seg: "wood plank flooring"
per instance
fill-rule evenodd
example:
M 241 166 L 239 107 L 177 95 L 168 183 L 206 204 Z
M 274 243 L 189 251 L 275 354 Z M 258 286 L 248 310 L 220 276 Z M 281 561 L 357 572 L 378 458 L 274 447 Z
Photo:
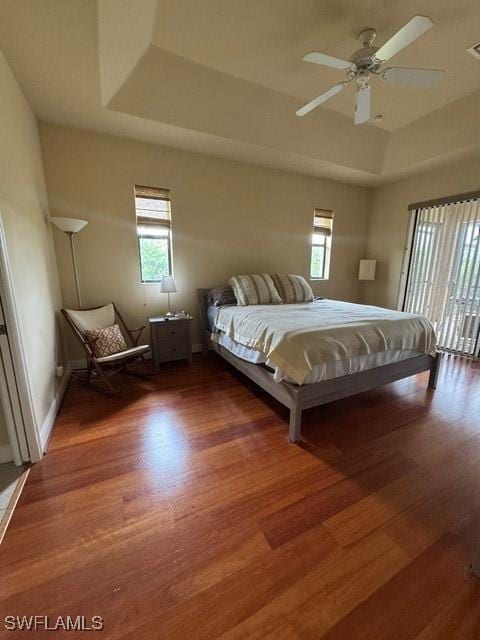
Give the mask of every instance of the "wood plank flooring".
M 426 373 L 304 413 L 304 441 L 298 446 L 287 443 L 288 412 L 214 355 L 195 357 L 192 367 L 181 363 L 165 365 L 159 374 L 149 379 L 125 378 L 123 395 L 106 398 L 72 381 L 61 410 L 46 458 L 32 470 L 0 551 L 0 638 L 26 634 L 3 630 L 4 615 L 81 616 L 102 616 L 105 627 L 99 637 L 174 640 L 226 639 L 317 640 L 478 640 L 480 636 L 480 581 L 466 571 L 480 534 L 480 364 L 445 356 L 436 393 L 426 390 Z M 38 631 L 32 638 L 95 637 L 96 632 Z

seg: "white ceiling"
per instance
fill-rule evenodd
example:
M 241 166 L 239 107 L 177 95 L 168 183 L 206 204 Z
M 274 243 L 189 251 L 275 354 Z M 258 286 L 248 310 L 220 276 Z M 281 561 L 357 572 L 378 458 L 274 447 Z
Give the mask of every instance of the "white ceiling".
M 364 184 L 373 184 L 479 151 L 480 63 L 464 51 L 480 37 L 480 4 L 471 0 L 435 0 L 395 3 L 376 0 L 254 0 L 128 0 L 100 0 L 100 25 L 96 0 L 2 0 L 0 7 L 0 45 L 35 112 L 41 120 L 292 170 Z M 354 39 L 360 29 L 374 25 L 381 43 L 415 14 L 430 14 L 436 26 L 391 62 L 396 65 L 446 68 L 445 83 L 434 91 L 381 85 L 374 88 L 374 110 L 386 113 L 382 128 L 370 124 L 355 128 L 352 122 L 352 96 L 345 93 L 306 118 L 299 119 L 293 114 L 300 104 L 337 82 L 342 73 L 301 62 L 303 54 L 313 49 L 347 58 L 360 44 Z

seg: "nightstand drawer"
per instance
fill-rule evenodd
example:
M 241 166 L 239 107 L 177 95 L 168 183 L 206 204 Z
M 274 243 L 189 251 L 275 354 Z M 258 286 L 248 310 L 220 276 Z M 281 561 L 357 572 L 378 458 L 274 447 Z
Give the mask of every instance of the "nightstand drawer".
M 176 341 L 173 340 L 165 341 L 158 340 L 156 346 L 156 354 L 159 361 L 166 361 L 176 359 L 184 359 L 188 357 L 188 346 L 186 342 L 182 340 Z
M 177 324 L 174 326 L 170 326 L 166 324 L 156 328 L 155 333 L 158 341 L 166 341 L 185 340 L 188 336 L 188 326 L 185 324 Z

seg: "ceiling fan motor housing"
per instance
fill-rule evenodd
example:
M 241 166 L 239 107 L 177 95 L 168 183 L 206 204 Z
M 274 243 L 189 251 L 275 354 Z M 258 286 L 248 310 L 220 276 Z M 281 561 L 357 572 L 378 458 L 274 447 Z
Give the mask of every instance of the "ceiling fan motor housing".
M 374 54 L 378 51 L 378 47 L 364 47 L 361 49 L 356 51 L 353 55 L 351 59 L 354 66 L 355 75 L 361 75 L 378 72 L 381 65 L 381 62 L 376 59 Z

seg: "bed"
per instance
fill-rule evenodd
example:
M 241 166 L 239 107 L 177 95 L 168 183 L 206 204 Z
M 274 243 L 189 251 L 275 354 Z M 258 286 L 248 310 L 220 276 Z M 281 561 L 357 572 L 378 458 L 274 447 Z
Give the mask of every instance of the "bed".
M 301 420 L 303 410 L 356 394 L 425 371 L 430 371 L 428 387 L 435 390 L 439 366 L 439 356 L 435 348 L 435 337 L 429 321 L 421 316 L 393 311 L 381 308 L 323 299 L 301 304 L 239 306 L 227 305 L 212 308 L 208 303 L 209 289 L 198 289 L 203 348 L 204 354 L 210 348 L 280 402 L 290 409 L 289 440 L 297 443 L 301 438 Z

